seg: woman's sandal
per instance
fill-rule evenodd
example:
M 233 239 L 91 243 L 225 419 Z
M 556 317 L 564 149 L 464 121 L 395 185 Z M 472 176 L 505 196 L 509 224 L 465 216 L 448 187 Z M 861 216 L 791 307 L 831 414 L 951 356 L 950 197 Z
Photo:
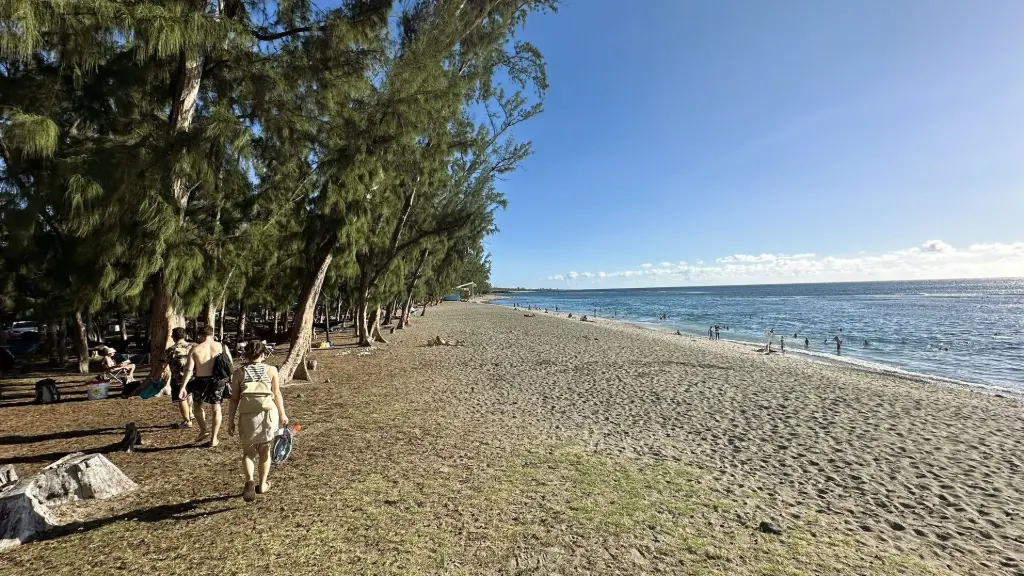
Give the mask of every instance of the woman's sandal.
M 264 494 L 270 491 L 271 483 L 268 481 L 266 484 L 266 489 L 263 489 L 262 485 L 257 485 L 255 489 L 255 493 L 258 494 Z
M 242 496 L 244 501 L 251 502 L 255 500 L 256 496 L 256 483 L 252 481 L 247 481 L 244 485 Z

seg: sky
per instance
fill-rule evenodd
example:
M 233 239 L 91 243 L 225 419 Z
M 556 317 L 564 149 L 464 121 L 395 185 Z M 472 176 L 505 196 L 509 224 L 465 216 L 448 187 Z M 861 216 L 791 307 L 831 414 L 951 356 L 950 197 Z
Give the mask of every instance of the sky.
M 897 0 L 819 1 L 565 0 L 557 14 L 533 15 L 517 38 L 535 44 L 545 56 L 549 84 L 544 113 L 517 130 L 516 137 L 533 142 L 535 153 L 501 185 L 510 206 L 498 216 L 499 233 L 488 239 L 494 286 L 585 288 L 1005 276 L 1024 276 L 1024 50 L 1019 39 L 1024 5 L 1020 0 Z

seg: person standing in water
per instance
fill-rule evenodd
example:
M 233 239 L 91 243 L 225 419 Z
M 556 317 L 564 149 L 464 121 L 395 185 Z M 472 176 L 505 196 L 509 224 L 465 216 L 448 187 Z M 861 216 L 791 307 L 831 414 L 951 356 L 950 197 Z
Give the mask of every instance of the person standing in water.
M 229 367 L 227 371 L 228 378 L 221 378 L 220 374 L 214 374 L 215 364 L 226 361 L 230 368 L 231 358 L 228 350 L 213 338 L 213 325 L 207 325 L 202 328 L 203 341 L 192 347 L 188 358 L 179 396 L 179 401 L 185 401 L 187 395 L 192 394 L 194 401 L 194 413 L 200 429 L 197 441 L 202 441 L 209 435 L 209 447 L 216 447 L 219 443 L 218 435 L 222 422 L 222 412 L 221 407 L 231 371 Z M 212 424 L 207 422 L 203 404 L 209 404 L 212 409 Z
M 809 348 L 809 338 L 805 338 L 805 348 Z
M 277 367 L 264 364 L 269 351 L 263 341 L 253 340 L 246 344 L 244 351 L 246 364 L 234 372 L 231 383 L 232 391 L 229 407 L 228 435 L 233 436 L 236 430 L 236 412 L 238 416 L 238 432 L 243 451 L 243 466 L 245 477 L 243 499 L 248 502 L 254 501 L 256 494 L 266 494 L 270 487 L 268 480 L 271 462 L 271 446 L 280 426 L 285 426 L 289 423 L 280 389 Z
M 836 346 L 836 350 L 837 354 L 841 354 L 842 338 L 840 335 L 835 335 L 834 339 Z

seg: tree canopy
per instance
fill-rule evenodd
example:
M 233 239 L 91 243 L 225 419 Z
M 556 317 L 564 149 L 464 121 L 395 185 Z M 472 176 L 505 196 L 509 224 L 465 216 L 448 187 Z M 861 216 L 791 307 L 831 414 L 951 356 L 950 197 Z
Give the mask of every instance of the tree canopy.
M 289 379 L 304 358 L 321 295 L 354 311 L 360 343 L 371 344 L 381 307 L 405 320 L 413 300 L 438 298 L 465 281 L 488 285 L 490 262 L 482 241 L 495 230 L 494 212 L 507 204 L 500 185 L 531 153 L 530 143 L 514 139 L 516 127 L 541 112 L 547 81 L 541 52 L 515 37 L 530 14 L 555 10 L 557 0 L 346 0 L 329 9 L 309 0 L 50 0 L 0 0 L 0 313 L 71 325 L 83 343 L 82 318 L 100 311 L 132 311 L 148 317 L 152 352 L 167 346 L 170 328 L 200 314 L 209 323 L 229 301 L 291 315 L 291 351 L 281 371 Z

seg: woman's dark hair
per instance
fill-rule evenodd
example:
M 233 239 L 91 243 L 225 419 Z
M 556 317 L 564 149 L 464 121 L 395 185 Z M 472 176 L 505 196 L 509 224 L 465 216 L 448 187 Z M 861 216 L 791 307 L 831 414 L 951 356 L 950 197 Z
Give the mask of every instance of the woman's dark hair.
M 256 362 L 260 357 L 268 355 L 268 350 L 266 345 L 260 340 L 251 340 L 244 346 L 243 353 L 247 362 L 252 363 Z

